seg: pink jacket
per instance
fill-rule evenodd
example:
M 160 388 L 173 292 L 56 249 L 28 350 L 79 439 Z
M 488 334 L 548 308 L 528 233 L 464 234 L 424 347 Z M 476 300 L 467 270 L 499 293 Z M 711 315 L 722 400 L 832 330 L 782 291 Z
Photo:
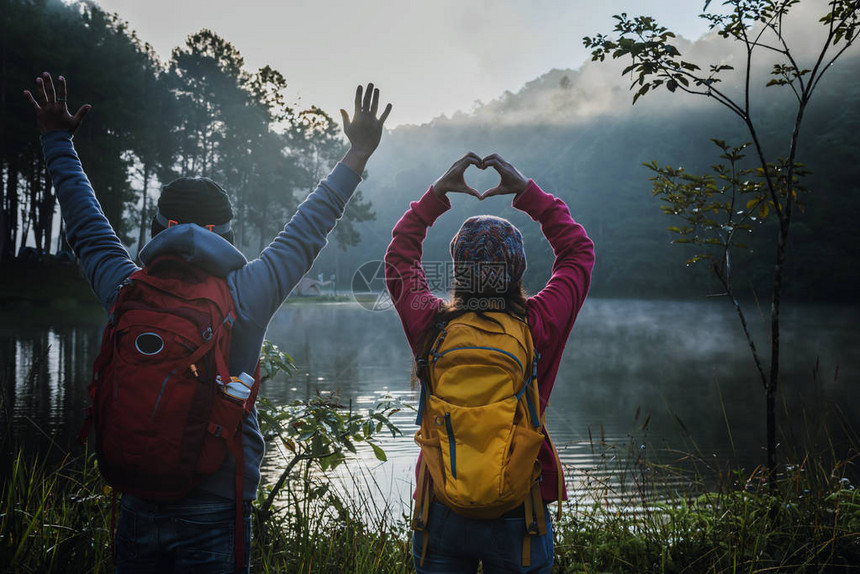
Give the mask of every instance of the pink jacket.
M 541 225 L 542 232 L 552 247 L 555 257 L 551 276 L 546 286 L 537 294 L 527 300 L 528 322 L 539 355 L 538 374 L 541 414 L 545 409 L 554 385 L 562 353 L 575 320 L 588 292 L 594 260 L 593 244 L 582 226 L 573 221 L 566 203 L 542 190 L 530 180 L 527 188 L 514 199 L 513 206 L 526 213 Z M 447 198 L 437 198 L 431 187 L 418 202 L 413 202 L 392 231 L 393 238 L 386 252 L 386 282 L 389 293 L 402 322 L 407 339 L 414 353 L 418 351 L 424 331 L 429 327 L 443 301 L 431 293 L 421 264 L 422 246 L 427 230 L 451 205 Z M 545 501 L 556 501 L 559 481 L 551 444 L 545 441 L 539 456 L 543 469 L 542 494 Z

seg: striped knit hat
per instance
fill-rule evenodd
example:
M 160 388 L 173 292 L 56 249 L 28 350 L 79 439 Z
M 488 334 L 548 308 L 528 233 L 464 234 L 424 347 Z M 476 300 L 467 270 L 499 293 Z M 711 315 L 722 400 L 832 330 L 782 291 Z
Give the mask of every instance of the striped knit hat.
M 468 218 L 451 241 L 450 248 L 455 267 L 454 274 L 455 285 L 458 289 L 479 294 L 490 292 L 495 293 L 506 293 L 510 287 L 520 280 L 526 268 L 526 262 L 522 235 L 518 229 L 506 219 L 493 216 L 483 215 Z

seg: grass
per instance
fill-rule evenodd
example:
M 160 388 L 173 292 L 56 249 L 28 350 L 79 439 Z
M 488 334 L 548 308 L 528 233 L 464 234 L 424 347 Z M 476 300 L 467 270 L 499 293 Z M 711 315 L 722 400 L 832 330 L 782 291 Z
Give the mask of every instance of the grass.
M 699 475 L 683 469 L 690 458 L 664 466 L 640 460 L 627 463 L 625 480 L 608 482 L 599 468 L 585 473 L 581 484 L 571 492 L 562 520 L 555 524 L 556 572 L 705 573 L 860 572 L 860 496 L 849 478 L 858 454 L 837 462 L 826 453 L 786 466 L 773 490 L 766 486 L 759 468 L 748 474 L 732 472 L 722 478 L 718 488 L 695 495 L 660 491 L 648 483 L 666 478 L 705 489 Z M 359 496 L 344 500 L 325 477 L 305 471 L 292 478 L 276 508 L 268 513 L 256 512 L 252 560 L 253 571 L 309 573 L 314 572 L 399 573 L 412 571 L 406 518 L 392 516 L 386 504 L 379 511 L 373 501 L 385 496 L 377 485 L 360 477 L 353 477 Z M 100 478 L 92 455 L 69 458 L 53 465 L 18 454 L 2 487 L 3 510 L 0 516 L 0 562 L 14 572 L 111 572 L 110 546 L 111 494 Z
M 598 468 L 585 472 L 579 488 L 573 491 L 562 520 L 556 526 L 556 572 L 705 573 L 769 573 L 773 572 L 824 573 L 860 572 L 860 494 L 855 487 L 858 473 L 859 443 L 846 424 L 841 426 L 851 437 L 846 456 L 839 457 L 831 441 L 826 448 L 799 451 L 791 455 L 793 463 L 783 465 L 773 486 L 767 484 L 764 469 L 719 471 L 694 447 L 684 452 L 675 452 L 668 463 L 649 461 L 632 451 L 637 442 L 631 440 L 626 453 L 607 457 L 625 468 Z M 603 478 L 610 469 L 617 480 L 610 482 Z M 654 487 L 660 485 L 679 485 L 671 489 Z M 827 425 L 818 429 L 827 436 Z M 600 445 L 609 450 L 617 447 Z
M 377 505 L 376 501 L 385 500 L 385 495 L 371 477 L 364 473 L 359 477 L 352 474 L 354 497 L 344 497 L 328 477 L 311 472 L 311 465 L 306 465 L 281 492 L 278 503 L 270 513 L 257 512 L 252 555 L 252 568 L 267 572 L 309 573 L 314 572 L 401 573 L 412 572 L 410 538 L 405 517 L 393 518 L 389 504 Z M 260 500 L 268 493 L 264 487 Z
M 3 481 L 0 520 L 0 562 L 9 572 L 32 573 L 112 572 L 113 568 L 111 550 L 111 516 L 112 494 L 99 475 L 94 457 L 89 455 L 66 459 L 52 467 L 39 459 L 29 460 L 20 452 L 11 466 L 11 472 Z M 411 572 L 411 555 L 405 527 L 393 528 L 384 511 L 377 514 L 378 520 L 369 521 L 359 499 L 346 501 L 330 490 L 327 483 L 306 473 L 286 490 L 286 499 L 273 511 L 265 515 L 256 512 L 252 550 L 253 571 L 303 573 L 318 572 Z
M 3 508 L 0 514 L 0 564 L 4 564 L 12 572 L 106 572 L 114 570 L 108 550 L 111 538 L 110 525 L 111 503 L 91 456 L 67 459 L 52 467 L 40 459 L 28 460 L 20 452 L 12 464 L 10 475 L 4 478 L 2 493 Z

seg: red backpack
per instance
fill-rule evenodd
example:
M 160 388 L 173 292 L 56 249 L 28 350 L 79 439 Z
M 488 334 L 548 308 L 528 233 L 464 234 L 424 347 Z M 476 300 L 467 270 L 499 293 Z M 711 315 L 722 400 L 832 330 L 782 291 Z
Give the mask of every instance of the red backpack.
M 232 326 L 235 319 L 233 300 L 225 280 L 212 275 L 178 257 L 166 256 L 133 273 L 122 283 L 105 328 L 100 352 L 95 361 L 89 392 L 92 401 L 80 438 L 85 439 L 91 423 L 95 425 L 97 458 L 102 476 L 115 490 L 148 499 L 167 502 L 179 500 L 223 464 L 228 450 L 236 460 L 236 565 L 241 566 L 244 558 L 242 518 L 244 467 L 241 427 L 244 415 L 252 409 L 259 385 L 259 369 L 247 400 L 243 402 L 221 392 L 221 381 L 230 382 L 229 355 Z

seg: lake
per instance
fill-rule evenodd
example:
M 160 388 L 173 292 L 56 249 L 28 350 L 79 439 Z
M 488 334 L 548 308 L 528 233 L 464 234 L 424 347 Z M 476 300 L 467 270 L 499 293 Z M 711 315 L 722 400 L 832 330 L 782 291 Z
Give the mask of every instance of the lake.
M 640 453 L 653 460 L 672 461 L 689 454 L 706 473 L 732 464 L 749 471 L 765 461 L 764 393 L 735 313 L 726 300 L 664 301 L 588 299 L 578 319 L 563 358 L 547 415 L 547 427 L 567 467 L 570 492 L 582 493 L 588 480 L 616 479 Z M 411 356 L 394 310 L 370 311 L 356 303 L 317 303 L 304 299 L 284 305 L 269 326 L 268 338 L 293 357 L 299 369 L 294 376 L 268 382 L 261 392 L 278 403 L 334 390 L 355 408 L 368 408 L 386 394 L 414 405 L 415 395 L 410 382 Z M 92 361 L 98 350 L 101 329 L 90 327 L 37 329 L 3 322 L 0 328 L 0 359 L 3 365 L 3 429 L 35 450 L 57 454 L 76 447 L 74 441 L 82 420 Z M 778 419 L 782 427 L 781 456 L 802 443 L 803 432 L 825 436 L 818 423 L 830 421 L 830 439 L 842 448 L 844 435 L 837 418 L 858 432 L 860 356 L 859 308 L 785 305 L 783 320 L 782 373 Z M 341 468 L 339 476 L 371 482 L 388 501 L 408 501 L 417 449 L 412 440 L 415 413 L 405 410 L 394 417 L 404 436 L 380 440 L 389 460 L 381 464 L 366 450 Z M 749 319 L 767 362 L 766 316 L 749 306 Z M 274 448 L 268 453 L 264 475 L 273 482 L 283 462 Z

